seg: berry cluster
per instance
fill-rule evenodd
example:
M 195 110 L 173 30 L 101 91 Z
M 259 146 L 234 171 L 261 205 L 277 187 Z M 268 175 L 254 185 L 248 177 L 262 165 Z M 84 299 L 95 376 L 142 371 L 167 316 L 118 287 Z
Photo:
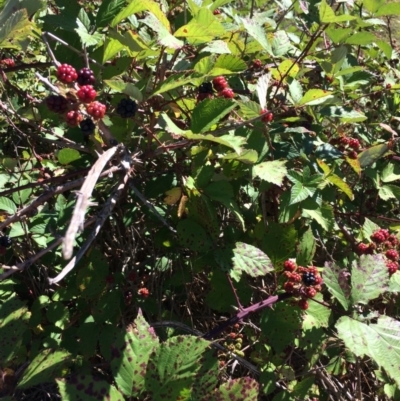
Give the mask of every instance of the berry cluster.
M 57 113 L 64 114 L 67 125 L 74 127 L 79 125 L 84 135 L 88 135 L 94 132 L 95 124 L 91 118 L 84 119 L 83 115 L 79 109 L 82 103 L 86 105 L 86 112 L 95 119 L 102 119 L 106 112 L 106 106 L 96 100 L 97 93 L 93 86 L 95 79 L 93 71 L 86 67 L 77 72 L 74 67 L 68 64 L 61 64 L 57 69 L 56 75 L 60 82 L 68 85 L 77 82 L 79 89 L 68 89 L 69 98 L 59 95 L 50 95 L 45 100 L 46 104 L 50 111 Z
M 15 63 L 13 59 L 9 58 L 5 58 L 5 59 L 0 60 L 0 67 L 14 67 L 15 65 Z
M 297 266 L 294 260 L 289 259 L 284 262 L 284 275 L 287 279 L 283 286 L 284 290 L 288 293 L 301 298 L 297 301 L 297 305 L 303 310 L 309 309 L 308 299 L 316 296 L 322 289 L 322 283 L 323 281 L 316 267 L 312 266 L 307 267 Z
M 361 146 L 359 139 L 355 138 L 351 138 L 346 136 L 342 136 L 339 138 L 331 138 L 328 142 L 332 145 L 337 145 L 338 150 L 346 154 L 349 158 L 353 159 L 357 159 L 358 155 L 358 151 L 360 150 Z
M 394 234 L 390 234 L 388 229 L 379 229 L 370 236 L 371 242 L 368 244 L 363 243 L 359 243 L 356 250 L 359 255 L 368 254 L 380 253 L 384 255 L 386 259 L 386 265 L 388 269 L 390 275 L 394 274 L 398 270 L 399 266 L 399 254 L 400 246 L 398 238 Z
M 128 98 L 124 98 L 118 103 L 116 111 L 122 118 L 129 118 L 134 116 L 137 110 L 137 106 L 136 102 Z
M 262 115 L 261 121 L 266 122 L 264 123 L 268 123 L 272 121 L 273 121 L 274 116 L 272 112 L 266 109 L 262 109 L 260 112 L 260 115 Z
M 232 89 L 228 87 L 228 83 L 226 80 L 223 76 L 219 76 L 215 78 L 212 81 L 214 89 L 218 92 L 218 96 L 224 97 L 227 98 L 233 98 L 235 95 Z

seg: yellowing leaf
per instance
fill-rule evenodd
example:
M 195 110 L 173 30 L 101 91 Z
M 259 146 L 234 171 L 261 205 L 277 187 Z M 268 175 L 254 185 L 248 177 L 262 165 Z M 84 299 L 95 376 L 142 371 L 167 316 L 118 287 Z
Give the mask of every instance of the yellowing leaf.
M 174 187 L 166 192 L 166 196 L 167 195 L 164 199 L 164 203 L 165 203 L 168 205 L 173 205 L 178 202 L 182 195 L 182 189 L 179 187 Z
M 336 186 L 344 193 L 347 195 L 350 200 L 352 200 L 354 199 L 354 195 L 351 189 L 346 182 L 343 181 L 340 177 L 335 174 L 332 174 L 328 176 L 327 179 L 329 181 Z

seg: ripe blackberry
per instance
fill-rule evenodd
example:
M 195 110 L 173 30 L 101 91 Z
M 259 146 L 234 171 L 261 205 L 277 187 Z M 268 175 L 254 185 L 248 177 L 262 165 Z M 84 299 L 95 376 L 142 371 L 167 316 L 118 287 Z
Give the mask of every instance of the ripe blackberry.
M 230 88 L 223 88 L 218 94 L 218 96 L 231 99 L 232 98 L 235 96 L 234 91 Z
M 205 82 L 201 84 L 198 89 L 199 93 L 204 94 L 212 94 L 213 92 L 213 87 L 211 82 Z
M 12 240 L 9 236 L 5 235 L 0 237 L 0 246 L 2 247 L 9 248 L 12 244 Z
M 83 85 L 85 86 L 81 86 L 79 90 L 77 91 L 77 95 L 80 100 L 85 103 L 89 103 L 93 101 L 96 98 L 97 94 L 92 85 Z
M 86 106 L 86 111 L 87 109 L 88 114 L 97 119 L 100 119 L 104 117 L 106 110 L 106 106 L 103 104 L 97 101 L 91 103 Z
M 95 79 L 94 74 L 92 70 L 88 68 L 82 68 L 78 73 L 77 82 L 79 86 L 89 85 L 93 85 L 95 83 Z
M 77 79 L 78 75 L 75 69 L 71 66 L 67 64 L 61 64 L 57 69 L 57 77 L 61 82 L 66 83 L 71 83 L 75 81 Z
M 68 108 L 68 102 L 66 98 L 60 95 L 49 95 L 45 100 L 47 106 L 50 111 L 57 113 L 64 113 Z
M 214 89 L 218 92 L 219 92 L 228 87 L 228 84 L 226 80 L 223 76 L 220 76 L 213 79 L 213 83 Z
M 95 125 L 91 118 L 87 118 L 86 119 L 80 122 L 80 124 L 79 124 L 83 134 L 85 135 L 89 135 L 93 133 L 95 129 Z
M 303 283 L 307 286 L 311 286 L 311 285 L 315 284 L 316 280 L 315 274 L 311 272 L 305 272 L 304 274 L 303 272 L 302 279 Z
M 124 98 L 118 103 L 116 111 L 122 118 L 129 118 L 134 116 L 137 110 L 137 106 L 136 102 L 128 98 Z

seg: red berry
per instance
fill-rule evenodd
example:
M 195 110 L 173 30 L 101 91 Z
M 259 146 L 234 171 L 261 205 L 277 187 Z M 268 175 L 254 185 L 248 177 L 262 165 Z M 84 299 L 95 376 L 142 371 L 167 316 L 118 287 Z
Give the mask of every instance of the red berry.
M 262 122 L 268 123 L 272 121 L 274 117 L 273 113 L 265 109 L 264 109 L 260 111 L 260 115 L 264 115 L 263 116 L 261 119 Z
M 218 96 L 228 98 L 233 98 L 235 95 L 232 89 L 230 88 L 225 88 L 219 92 L 218 95 Z
M 92 85 L 84 85 L 77 91 L 77 95 L 80 100 L 85 103 L 89 103 L 93 101 L 96 98 L 97 94 Z
M 284 270 L 287 271 L 292 272 L 296 270 L 296 263 L 292 260 L 289 259 L 284 262 Z
M 393 86 L 389 83 L 387 84 L 386 85 L 386 89 L 391 89 L 392 87 Z
M 221 11 L 219 9 L 215 9 L 213 12 L 213 15 L 217 15 L 221 14 Z
M 228 335 L 231 339 L 235 339 L 237 336 L 237 334 L 235 333 L 229 333 Z
M 380 229 L 380 231 L 384 237 L 386 241 L 390 236 L 389 231 L 390 230 L 384 229 Z
M 366 254 L 368 253 L 368 249 L 369 249 L 368 245 L 363 243 L 361 243 L 357 245 L 357 252 L 359 255 Z
M 397 238 L 394 234 L 390 234 L 392 235 L 389 235 L 388 240 L 389 241 L 393 244 L 391 245 L 395 245 L 394 246 L 398 244 L 398 242 L 399 242 Z
M 387 262 L 386 265 L 388 269 L 390 275 L 394 274 L 398 269 L 398 263 L 396 262 L 390 261 L 392 262 Z
M 72 127 L 78 126 L 79 124 L 83 119 L 83 118 L 82 114 L 77 111 L 73 110 L 72 110 L 67 113 L 66 114 L 65 116 L 67 124 Z
M 388 249 L 385 254 L 387 258 L 393 261 L 394 261 L 398 260 L 399 256 L 398 252 L 397 251 L 393 249 Z
M 349 142 L 349 147 L 350 147 L 355 150 L 358 150 L 360 148 L 360 144 L 359 140 L 355 138 L 351 138 Z
M 87 109 L 88 114 L 97 119 L 100 119 L 104 117 L 106 110 L 106 106 L 103 104 L 97 101 L 94 101 L 86 106 L 86 111 Z
M 141 297 L 146 298 L 150 295 L 150 293 L 148 289 L 144 287 L 144 288 L 139 289 L 138 292 L 138 293 Z
M 198 93 L 196 98 L 197 102 L 198 103 L 205 99 L 209 98 L 209 99 L 213 98 L 213 94 L 211 93 Z
M 302 281 L 302 276 L 300 274 L 296 273 L 291 273 L 290 280 L 290 281 L 299 283 L 300 282 Z
M 295 283 L 289 281 L 284 283 L 283 287 L 285 291 L 285 292 L 289 293 L 293 293 L 293 292 L 295 288 Z
M 357 159 L 358 157 L 358 155 L 356 151 L 352 151 L 348 152 L 348 157 L 352 159 Z
M 350 141 L 350 138 L 344 136 L 339 139 L 339 140 L 342 145 L 349 145 Z
M 262 64 L 263 65 L 260 59 L 257 59 L 253 60 L 253 68 L 258 69 L 262 68 Z
M 309 308 L 309 304 L 307 300 L 305 299 L 300 299 L 298 302 L 298 306 L 303 310 L 307 310 Z
M 323 280 L 321 276 L 320 275 L 316 275 L 315 277 L 314 284 L 317 285 L 322 284 L 323 282 Z
M 61 64 L 57 69 L 57 77 L 61 82 L 66 83 L 71 83 L 75 81 L 77 79 L 78 75 L 75 69 L 71 66 L 67 64 Z
M 305 295 L 306 293 L 307 297 L 312 298 L 316 296 L 317 292 L 317 290 L 313 287 L 307 287 L 305 290 Z
M 8 58 L 0 60 L 0 66 L 5 67 L 14 67 L 15 65 L 15 64 L 14 60 L 10 58 Z
M 214 89 L 218 92 L 219 92 L 228 87 L 228 84 L 226 80 L 223 76 L 220 76 L 213 79 L 213 83 Z
M 78 85 L 82 86 L 85 85 L 92 85 L 95 83 L 95 79 L 94 74 L 92 70 L 88 68 L 82 68 L 78 73 L 77 81 Z
M 370 237 L 372 241 L 379 244 L 384 242 L 385 240 L 385 235 L 380 231 L 382 230 L 379 230 L 375 232 Z

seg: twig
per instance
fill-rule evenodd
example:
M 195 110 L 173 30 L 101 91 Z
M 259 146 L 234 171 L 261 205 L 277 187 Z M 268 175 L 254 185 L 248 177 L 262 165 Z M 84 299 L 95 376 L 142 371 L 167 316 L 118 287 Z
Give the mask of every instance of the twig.
M 175 229 L 171 227 L 168 223 L 160 214 L 155 208 L 141 193 L 134 185 L 131 181 L 130 183 L 130 187 L 138 198 L 146 205 L 156 216 L 171 232 L 175 234 L 177 233 Z
M 46 78 L 41 75 L 37 72 L 35 72 L 35 76 L 42 82 L 50 88 L 52 89 L 52 91 L 58 94 L 60 94 L 60 90 L 55 86 Z
M 79 230 L 83 228 L 84 219 L 87 208 L 90 206 L 90 197 L 102 171 L 108 162 L 116 153 L 122 149 L 120 145 L 111 148 L 101 155 L 97 161 L 94 164 L 89 172 L 81 189 L 77 194 L 77 200 L 71 220 L 63 242 L 63 255 L 64 259 L 70 259 L 73 253 L 73 247 L 76 235 Z
M 82 178 L 56 187 L 51 187 L 46 190 L 37 198 L 29 205 L 20 210 L 6 220 L 0 224 L 0 230 L 17 221 L 21 220 L 23 216 L 35 211 L 37 207 L 45 203 L 49 199 L 55 195 L 59 194 L 77 187 L 83 183 L 86 178 Z M 114 166 L 100 175 L 100 177 L 105 177 L 115 172 L 122 170 L 122 167 Z
M 130 173 L 128 171 L 120 182 L 115 188 L 110 197 L 105 204 L 102 210 L 99 214 L 96 220 L 95 227 L 86 240 L 78 252 L 56 277 L 48 279 L 50 285 L 55 284 L 62 280 L 77 264 L 82 257 L 95 239 L 103 225 L 106 219 L 110 216 L 130 177 Z

